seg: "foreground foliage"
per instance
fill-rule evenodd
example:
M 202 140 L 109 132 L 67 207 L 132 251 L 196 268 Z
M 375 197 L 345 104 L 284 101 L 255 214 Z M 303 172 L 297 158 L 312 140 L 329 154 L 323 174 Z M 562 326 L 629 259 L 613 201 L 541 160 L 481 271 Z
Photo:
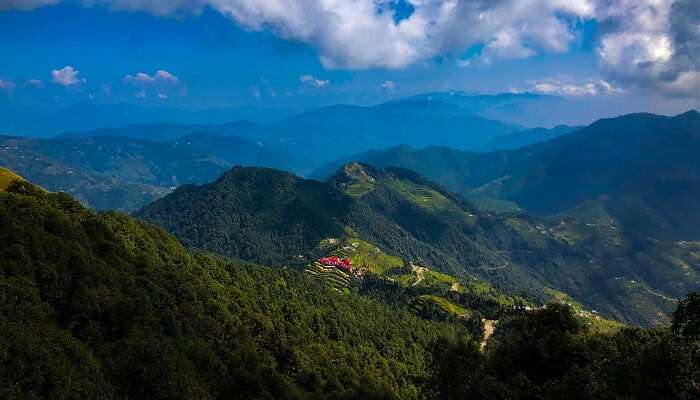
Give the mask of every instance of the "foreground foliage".
M 119 213 L 95 214 L 64 194 L 53 194 L 16 179 L 0 196 L 0 398 L 15 399 L 143 399 L 269 399 L 273 398 L 418 399 L 690 399 L 697 398 L 698 342 L 698 294 L 691 295 L 678 308 L 672 329 L 625 328 L 609 335 L 590 332 L 568 306 L 558 305 L 503 317 L 483 353 L 461 323 L 422 321 L 390 298 L 405 292 L 377 285 L 347 294 L 324 288 L 298 271 L 223 261 L 208 255 L 191 255 L 168 233 Z
M 0 398 L 170 398 L 243 398 L 370 397 L 386 392 L 402 398 L 420 398 L 420 383 L 427 375 L 425 364 L 427 347 L 439 336 L 465 334 L 458 326 L 420 320 L 409 313 L 357 295 L 343 295 L 313 283 L 297 272 L 223 262 L 206 255 L 190 256 L 174 238 L 154 226 L 144 225 L 120 213 L 94 214 L 64 194 L 48 194 L 26 183 L 14 182 L 0 197 L 0 358 Z

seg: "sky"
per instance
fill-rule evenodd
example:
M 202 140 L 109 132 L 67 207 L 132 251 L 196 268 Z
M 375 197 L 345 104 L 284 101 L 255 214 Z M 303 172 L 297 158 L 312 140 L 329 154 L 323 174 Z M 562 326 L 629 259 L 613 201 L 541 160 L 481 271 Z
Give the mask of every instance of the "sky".
M 75 1 L 47 0 L 0 0 L 0 99 L 28 106 L 52 106 L 79 102 L 112 103 L 123 102 L 194 109 L 243 105 L 322 105 L 338 103 L 373 104 L 423 92 L 440 91 L 462 91 L 472 93 L 534 92 L 602 102 L 623 112 L 650 111 L 673 113 L 700 107 L 700 0 L 89 0 Z

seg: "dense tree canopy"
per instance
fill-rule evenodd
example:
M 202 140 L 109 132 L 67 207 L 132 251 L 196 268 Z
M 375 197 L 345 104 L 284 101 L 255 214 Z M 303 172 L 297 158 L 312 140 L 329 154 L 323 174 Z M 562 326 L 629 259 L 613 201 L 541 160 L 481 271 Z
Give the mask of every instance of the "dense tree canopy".
M 208 254 L 189 254 L 169 233 L 119 213 L 93 213 L 66 195 L 48 193 L 28 183 L 14 179 L 0 197 L 0 398 L 15 399 L 228 399 L 317 398 L 368 399 L 693 399 L 698 398 L 698 294 L 692 294 L 679 305 L 672 329 L 625 328 L 611 333 L 594 333 L 568 306 L 557 304 L 500 318 L 496 331 L 483 351 L 462 322 L 439 318 L 442 322 L 420 319 L 392 299 L 391 287 L 378 283 L 364 289 L 345 293 L 328 289 L 295 270 L 224 261 Z

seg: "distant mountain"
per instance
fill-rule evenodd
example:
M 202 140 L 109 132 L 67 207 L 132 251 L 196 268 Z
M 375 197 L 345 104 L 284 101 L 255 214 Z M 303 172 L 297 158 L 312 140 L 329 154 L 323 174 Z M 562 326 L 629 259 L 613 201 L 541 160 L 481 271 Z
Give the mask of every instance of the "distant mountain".
M 66 132 L 73 132 L 93 130 L 105 128 L 119 128 L 131 125 L 148 125 L 165 123 L 172 124 L 197 125 L 226 124 L 232 121 L 247 120 L 260 124 L 270 124 L 290 116 L 310 109 L 310 107 L 264 107 L 246 106 L 225 108 L 205 109 L 193 111 L 167 107 L 150 107 L 124 103 L 112 104 L 97 104 L 85 102 L 56 109 L 48 106 L 42 107 L 26 107 L 9 104 L 0 108 L 0 133 L 36 137 L 49 137 Z
M 563 135 L 571 133 L 581 129 L 583 127 L 575 127 L 563 125 L 559 125 L 551 129 L 541 128 L 536 128 L 512 133 L 507 135 L 494 138 L 485 146 L 478 150 L 484 152 L 502 150 L 514 150 L 534 144 L 547 141 Z
M 354 153 L 400 145 L 416 146 L 441 145 L 462 149 L 475 150 L 484 146 L 496 137 L 503 136 L 522 129 L 521 127 L 479 117 L 472 115 L 466 110 L 460 107 L 439 101 L 422 101 L 391 102 L 371 107 L 347 106 L 332 106 L 314 110 L 294 116 L 279 122 L 273 126 L 278 132 L 270 138 L 275 143 L 283 143 L 292 151 L 321 163 Z
M 609 206 L 609 211 L 623 219 L 648 224 L 639 234 L 681 238 L 700 238 L 700 215 L 694 204 L 700 183 L 700 113 L 692 111 L 672 118 L 650 114 L 633 114 L 611 119 L 604 119 L 570 134 L 542 143 L 516 150 L 480 154 L 436 147 L 414 150 L 407 147 L 398 147 L 385 151 L 371 152 L 355 157 L 359 160 L 381 167 L 397 166 L 414 170 L 453 190 L 469 196 L 496 198 L 513 202 L 525 209 L 541 215 L 559 214 L 575 208 L 579 215 L 588 203 L 601 201 Z M 311 175 L 317 177 L 328 176 L 333 164 Z M 637 217 L 620 214 L 634 204 Z M 650 215 L 645 209 L 655 210 Z
M 403 144 L 413 146 L 442 145 L 467 150 L 479 150 L 498 138 L 523 129 L 518 126 L 510 125 L 472 115 L 463 108 L 445 102 L 420 100 L 388 103 L 367 107 L 339 105 L 316 109 L 289 117 L 275 123 L 262 126 L 245 120 L 220 124 L 190 124 L 166 123 L 131 125 L 119 128 L 101 128 L 96 130 L 69 132 L 60 135 L 74 137 L 124 136 L 147 140 L 170 141 L 191 133 L 205 131 L 227 136 L 231 135 L 260 142 L 267 146 L 282 149 L 286 153 L 296 157 L 311 160 L 314 167 L 346 155 Z
M 16 137 L 0 136 L 0 164 L 14 170 L 51 191 L 65 191 L 75 196 L 86 204 L 98 209 L 134 210 L 182 184 L 208 182 L 235 165 L 271 166 L 301 172 L 305 171 L 306 163 L 286 154 L 234 136 L 222 136 L 200 131 L 171 142 L 154 142 L 124 137 L 104 136 L 77 138 L 32 139 Z
M 119 136 L 152 141 L 173 141 L 190 134 L 201 132 L 208 132 L 223 136 L 234 136 L 251 140 L 259 140 L 265 137 L 269 134 L 267 129 L 262 126 L 247 120 L 240 120 L 238 121 L 221 124 L 198 124 L 194 125 L 188 124 L 162 123 L 138 125 L 129 125 L 118 128 L 102 128 L 93 130 L 72 132 L 65 132 L 59 135 L 61 137 L 79 137 L 84 138 L 104 136 Z
M 584 240 L 588 226 L 559 226 L 519 214 L 497 215 L 480 212 L 459 198 L 410 171 L 393 168 L 382 170 L 359 164 L 347 164 L 325 183 L 305 180 L 280 171 L 255 168 L 235 168 L 211 184 L 183 187 L 139 211 L 136 216 L 163 226 L 189 247 L 217 252 L 229 256 L 276 265 L 292 265 L 307 262 L 315 247 L 323 240 L 355 238 L 375 245 L 410 262 L 454 275 L 485 279 L 512 293 L 522 293 L 539 300 L 570 297 L 608 316 L 635 323 L 652 324 L 664 321 L 675 303 L 662 295 L 666 290 L 681 291 L 674 283 L 679 276 L 663 272 L 659 267 L 669 263 L 655 256 L 671 250 L 687 260 L 699 246 L 657 248 L 631 256 L 625 253 L 605 252 L 607 243 Z M 655 270 L 643 268 L 655 264 Z M 692 277 L 683 284 L 692 284 Z
M 584 125 L 601 118 L 612 115 L 618 110 L 619 106 L 599 96 L 595 98 L 577 98 L 529 93 L 503 93 L 490 95 L 478 94 L 473 94 L 457 91 L 435 92 L 418 94 L 401 100 L 419 100 L 438 101 L 456 105 L 466 110 L 471 114 L 508 123 L 530 127 L 554 127 L 561 124 L 574 125 Z

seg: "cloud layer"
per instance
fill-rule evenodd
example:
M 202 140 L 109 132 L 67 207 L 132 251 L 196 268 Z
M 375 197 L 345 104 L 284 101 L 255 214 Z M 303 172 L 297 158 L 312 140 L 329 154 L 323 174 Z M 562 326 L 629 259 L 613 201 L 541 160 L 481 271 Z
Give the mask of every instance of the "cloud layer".
M 282 38 L 308 43 L 317 50 L 321 61 L 326 68 L 351 69 L 382 68 L 400 68 L 445 54 L 461 54 L 476 47 L 479 59 L 491 62 L 501 59 L 530 57 L 537 54 L 566 52 L 580 41 L 582 21 L 596 20 L 599 28 L 596 50 L 605 79 L 625 86 L 632 85 L 676 96 L 700 96 L 700 1 L 696 0 L 82 0 L 87 5 L 103 4 L 117 10 L 146 11 L 158 16 L 196 14 L 209 6 L 247 29 L 272 31 Z M 58 0 L 0 0 L 0 9 L 19 8 L 29 9 L 52 3 Z M 408 3 L 412 11 L 406 15 L 398 15 L 394 10 L 398 2 Z M 469 65 L 468 61 L 460 60 L 462 65 Z

